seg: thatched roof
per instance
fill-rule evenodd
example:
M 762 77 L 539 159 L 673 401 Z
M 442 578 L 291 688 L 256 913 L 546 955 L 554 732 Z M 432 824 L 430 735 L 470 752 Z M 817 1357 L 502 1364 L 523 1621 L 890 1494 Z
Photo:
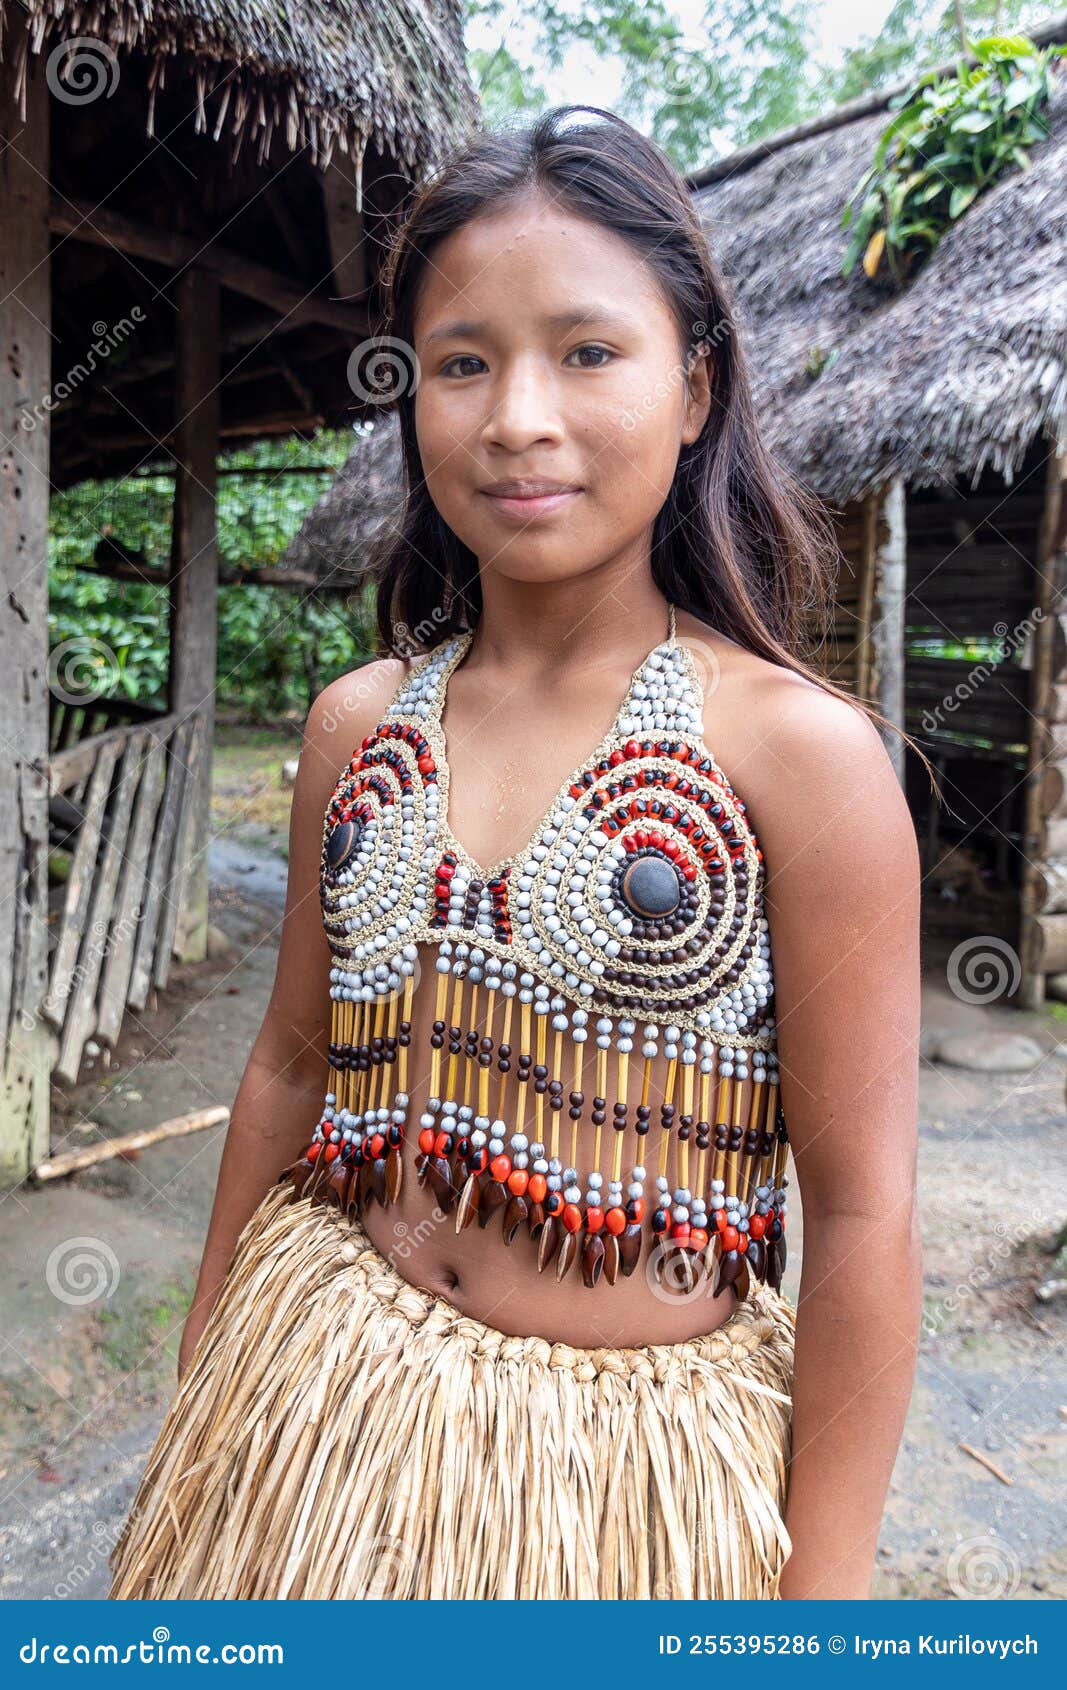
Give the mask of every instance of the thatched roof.
M 29 23 L 31 49 L 41 53 L 64 40 L 91 37 L 116 53 L 141 52 L 152 61 L 151 96 L 177 74 L 195 74 L 201 129 L 232 135 L 235 144 L 255 138 L 264 157 L 276 132 L 293 152 L 307 145 L 316 160 L 326 162 L 335 144 L 361 158 L 369 140 L 416 176 L 439 161 L 442 149 L 476 120 L 476 106 L 464 63 L 461 0 L 182 0 L 17 0 Z M 0 46 L 2 50 L 3 8 L 0 4 Z
M 403 502 L 402 458 L 396 412 L 388 412 L 375 422 L 372 433 L 359 440 L 328 489 L 311 510 L 280 561 L 280 568 L 317 574 L 324 589 L 348 590 L 358 581 L 368 559 L 394 527 Z
M 170 454 L 175 414 L 175 281 L 195 264 L 218 275 L 221 287 L 219 430 L 224 446 L 353 423 L 363 408 L 346 375 L 349 356 L 370 332 L 382 253 L 412 189 L 477 125 L 478 102 L 466 70 L 458 0 L 0 0 L 0 57 L 15 66 L 17 98 L 48 102 L 52 318 L 51 477 L 56 487 L 127 472 Z
M 841 209 L 871 158 L 888 116 L 882 111 L 797 141 L 698 192 L 695 199 L 712 248 L 733 283 L 754 374 L 758 407 L 770 448 L 811 488 L 836 503 L 860 496 L 894 475 L 920 486 L 959 474 L 973 480 L 986 465 L 1011 478 L 1035 434 L 1067 421 L 1067 77 L 1061 69 L 1054 87 L 1049 138 L 1033 149 L 1030 171 L 1014 171 L 972 204 L 901 293 L 888 293 L 866 279 L 859 265 L 846 280 L 839 271 L 848 234 L 840 226 Z M 805 372 L 815 351 L 836 356 L 818 377 Z

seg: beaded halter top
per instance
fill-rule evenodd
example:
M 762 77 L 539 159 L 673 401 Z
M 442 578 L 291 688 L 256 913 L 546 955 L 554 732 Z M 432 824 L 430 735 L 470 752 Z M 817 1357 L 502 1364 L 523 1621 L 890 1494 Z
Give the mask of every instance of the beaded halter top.
M 589 1288 L 633 1273 L 647 1248 L 646 1268 L 666 1288 L 690 1291 L 706 1276 L 745 1297 L 751 1274 L 779 1289 L 784 1264 L 788 1140 L 780 1103 L 768 924 L 763 913 L 764 859 L 742 803 L 702 739 L 703 691 L 693 656 L 676 638 L 673 604 L 669 635 L 635 670 L 613 725 L 588 759 L 561 787 L 527 847 L 485 872 L 449 829 L 449 766 L 442 717 L 448 679 L 471 647 L 472 629 L 449 638 L 406 678 L 339 778 L 324 816 L 320 898 L 332 959 L 331 1086 L 305 1155 L 280 1175 L 299 1197 L 336 1205 L 347 1213 L 397 1201 L 413 1137 L 414 1173 L 460 1230 L 499 1223 L 506 1241 L 532 1240 L 539 1270 L 575 1275 Z M 437 982 L 427 1103 L 412 1134 L 408 1088 L 413 990 L 426 952 L 431 947 Z M 666 1061 L 661 1102 L 650 1106 L 650 1074 L 657 1055 Z M 592 1167 L 575 1167 L 581 1125 L 593 1133 Z M 668 1150 L 674 1138 L 677 1184 L 668 1182 Z M 751 1078 L 746 1118 L 740 1110 L 744 1083 Z

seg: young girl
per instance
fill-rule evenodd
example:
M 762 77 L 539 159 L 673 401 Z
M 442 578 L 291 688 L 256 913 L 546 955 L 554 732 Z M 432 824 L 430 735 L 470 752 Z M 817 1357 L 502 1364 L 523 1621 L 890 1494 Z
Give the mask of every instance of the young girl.
M 179 1385 L 112 1560 L 114 1597 L 864 1597 L 910 1388 L 921 1292 L 915 1194 L 919 992 L 917 851 L 905 801 L 871 714 L 807 670 L 796 654 L 798 624 L 833 556 L 826 521 L 761 446 L 737 324 L 685 186 L 658 149 L 610 112 L 564 106 L 522 132 L 478 136 L 415 200 L 387 265 L 388 333 L 411 375 L 396 394 L 408 484 L 405 514 L 377 578 L 382 646 L 421 654 L 376 660 L 331 685 L 310 711 L 293 804 L 288 898 L 275 987 L 234 1106 L 194 1303 L 182 1338 Z M 780 1289 L 799 1216 L 790 1188 L 790 1145 L 806 1222 L 797 1311 Z

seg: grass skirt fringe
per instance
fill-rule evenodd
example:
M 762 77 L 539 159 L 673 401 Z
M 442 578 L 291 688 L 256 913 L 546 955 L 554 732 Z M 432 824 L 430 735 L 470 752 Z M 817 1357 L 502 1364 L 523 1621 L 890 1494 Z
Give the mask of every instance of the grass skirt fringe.
M 111 1599 L 438 1598 L 773 1598 L 790 1544 L 782 1522 L 790 1432 L 794 1315 L 787 1301 L 757 1284 L 721 1328 L 678 1344 L 590 1349 L 502 1333 L 405 1281 L 354 1219 L 276 1186 L 269 1192 L 243 1231 L 220 1296 L 167 1413 L 111 1560 Z

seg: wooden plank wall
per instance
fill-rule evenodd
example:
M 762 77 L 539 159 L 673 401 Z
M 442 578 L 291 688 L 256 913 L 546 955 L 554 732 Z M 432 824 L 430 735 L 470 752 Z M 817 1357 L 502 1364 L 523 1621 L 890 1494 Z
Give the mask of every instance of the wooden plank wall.
M 207 745 L 204 720 L 170 715 L 106 731 L 50 756 L 49 771 L 52 796 L 63 800 L 64 826 L 72 826 L 70 871 L 54 914 L 48 988 L 42 1011 L 59 1043 L 54 1075 L 61 1082 L 75 1083 L 90 1037 L 111 1048 L 117 1040 L 126 1007 L 144 1008 L 151 986 L 165 987 L 171 966 L 178 903 L 190 842 L 188 797 Z

